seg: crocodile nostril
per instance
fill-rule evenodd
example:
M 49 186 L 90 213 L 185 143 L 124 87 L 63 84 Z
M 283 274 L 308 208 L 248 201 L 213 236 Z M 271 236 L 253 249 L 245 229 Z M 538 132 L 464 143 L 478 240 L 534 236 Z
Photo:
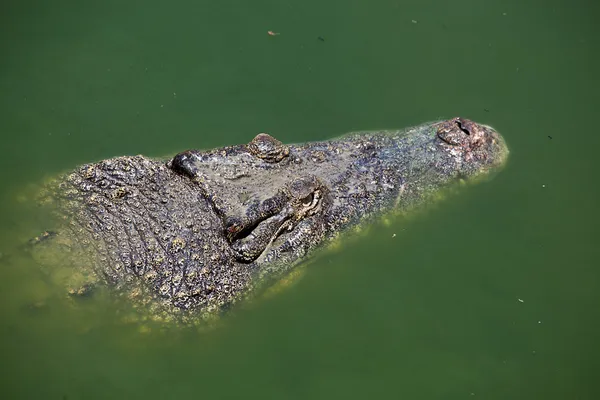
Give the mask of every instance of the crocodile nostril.
M 461 131 L 467 135 L 471 135 L 470 134 L 469 130 L 464 127 L 463 126 L 462 121 L 459 119 L 458 119 L 455 121 L 458 127 Z

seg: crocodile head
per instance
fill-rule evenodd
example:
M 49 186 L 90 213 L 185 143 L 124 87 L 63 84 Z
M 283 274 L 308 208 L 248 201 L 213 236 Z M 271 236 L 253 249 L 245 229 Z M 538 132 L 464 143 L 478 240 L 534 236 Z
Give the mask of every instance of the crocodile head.
M 83 166 L 48 186 L 44 198 L 58 214 L 60 223 L 52 240 L 43 241 L 43 247 L 59 242 L 61 251 L 70 254 L 74 268 L 87 271 L 95 280 L 120 289 L 136 300 L 152 306 L 157 304 L 168 312 L 187 310 L 200 313 L 215 313 L 288 271 L 309 253 L 350 227 L 382 213 L 418 205 L 432 194 L 454 182 L 484 175 L 504 164 L 508 153 L 503 138 L 491 128 L 465 119 L 456 119 L 426 124 L 400 131 L 357 132 L 333 140 L 287 146 L 267 134 L 260 134 L 249 143 L 206 151 L 187 150 L 166 161 L 154 160 L 143 157 L 121 157 Z

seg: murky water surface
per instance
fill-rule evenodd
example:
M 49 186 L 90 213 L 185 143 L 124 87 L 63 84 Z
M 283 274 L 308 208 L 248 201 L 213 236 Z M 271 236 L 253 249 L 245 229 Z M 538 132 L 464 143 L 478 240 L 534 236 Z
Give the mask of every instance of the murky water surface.
M 152 1 L 50 2 L 30 1 L 2 4 L 0 15 L 0 134 L 2 138 L 0 164 L 0 351 L 2 362 L 0 397 L 7 399 L 298 398 L 599 399 L 599 294 L 598 127 L 598 5 L 588 1 L 301 1 L 156 2 Z M 40 183 L 79 164 L 123 154 L 169 155 L 188 148 L 205 148 L 246 142 L 259 132 L 268 132 L 286 143 L 328 139 L 348 131 L 403 127 L 459 115 L 496 127 L 508 141 L 512 153 L 507 168 L 491 182 L 466 188 L 461 194 L 413 215 L 378 225 L 334 251 L 321 252 L 292 287 L 222 321 L 215 330 L 162 330 L 151 324 L 121 323 L 128 309 L 104 296 L 70 302 L 23 251 L 23 244 L 46 228 L 31 201 Z

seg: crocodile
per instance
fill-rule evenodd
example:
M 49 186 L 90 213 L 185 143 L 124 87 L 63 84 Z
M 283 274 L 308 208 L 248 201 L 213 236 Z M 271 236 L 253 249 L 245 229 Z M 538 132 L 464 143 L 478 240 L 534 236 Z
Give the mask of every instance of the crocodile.
M 247 144 L 224 147 L 206 151 L 188 150 L 167 159 L 154 159 L 141 156 L 123 156 L 84 165 L 49 182 L 40 194 L 40 203 L 50 208 L 55 217 L 52 229 L 32 240 L 33 255 L 44 267 L 53 264 L 68 265 L 77 284 L 70 289 L 71 296 L 88 296 L 96 286 L 109 287 L 111 292 L 124 293 L 136 303 L 149 307 L 150 312 L 185 315 L 213 315 L 222 313 L 240 300 L 282 278 L 311 253 L 353 227 L 395 210 L 406 210 L 430 200 L 440 189 L 478 177 L 487 176 L 505 163 L 509 151 L 502 136 L 492 128 L 463 118 L 451 118 L 402 130 L 354 132 L 332 140 L 287 146 L 267 133 L 259 134 Z

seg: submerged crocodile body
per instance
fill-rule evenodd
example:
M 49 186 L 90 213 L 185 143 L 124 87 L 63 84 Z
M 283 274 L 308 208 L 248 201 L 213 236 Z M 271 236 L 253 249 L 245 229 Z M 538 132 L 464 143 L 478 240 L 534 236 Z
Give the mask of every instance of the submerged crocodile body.
M 359 132 L 328 141 L 286 146 L 267 134 L 259 134 L 249 144 L 221 148 L 210 151 L 186 151 L 167 161 L 150 159 L 142 156 L 125 156 L 85 165 L 49 184 L 44 191 L 43 202 L 51 206 L 58 218 L 50 239 L 35 244 L 40 263 L 67 262 L 83 277 L 75 293 L 86 294 L 93 285 L 103 283 L 136 298 L 139 302 L 171 312 L 186 310 L 198 314 L 217 313 L 264 284 L 280 277 L 313 250 L 353 225 L 391 210 L 412 207 L 426 200 L 433 193 L 455 182 L 486 174 L 504 164 L 508 151 L 502 137 L 491 128 L 465 119 L 456 118 L 446 121 L 426 124 L 401 131 Z M 43 256 L 53 249 L 52 256 Z

